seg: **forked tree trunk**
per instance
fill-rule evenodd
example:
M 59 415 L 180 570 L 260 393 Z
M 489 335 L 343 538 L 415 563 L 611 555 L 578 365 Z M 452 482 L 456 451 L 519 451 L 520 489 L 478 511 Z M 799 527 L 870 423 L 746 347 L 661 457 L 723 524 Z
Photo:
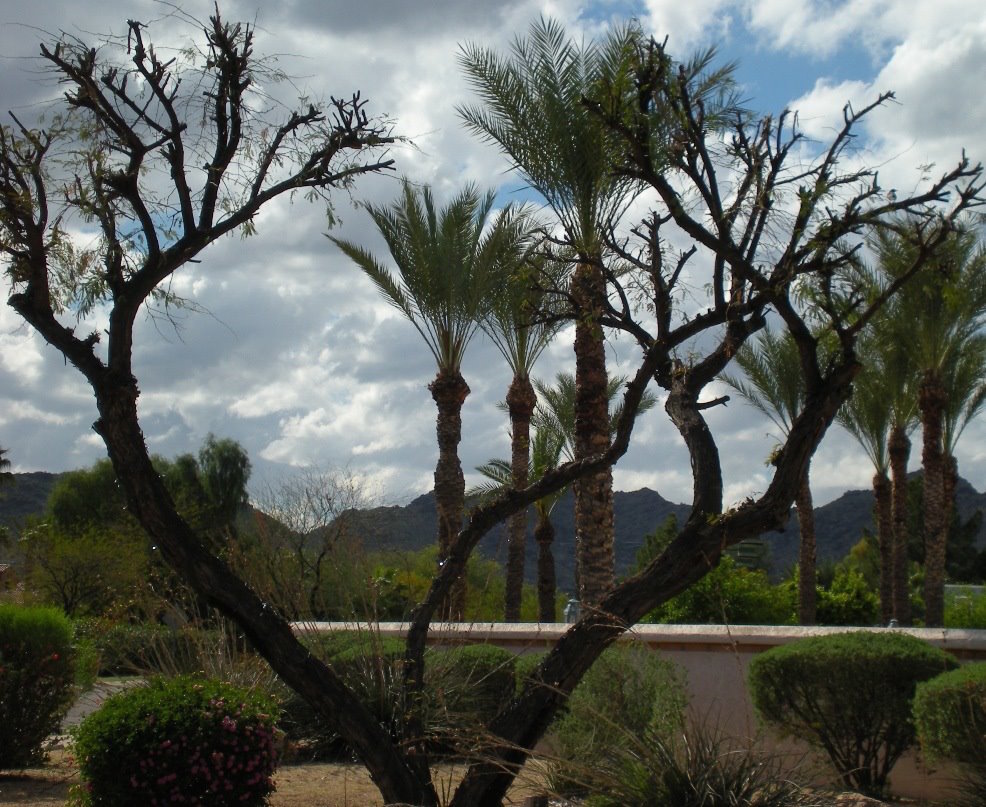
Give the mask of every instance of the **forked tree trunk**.
M 885 471 L 878 471 L 873 478 L 873 487 L 880 563 L 879 576 L 879 590 L 882 626 L 889 624 L 894 614 L 893 592 L 894 588 L 894 572 L 893 568 L 894 546 L 894 531 L 891 482 Z
M 506 398 L 511 424 L 511 469 L 513 486 L 519 489 L 527 486 L 530 462 L 530 422 L 533 415 L 537 400 L 534 388 L 529 378 L 515 375 Z M 524 573 L 527 518 L 526 507 L 512 516 L 508 524 L 508 539 L 506 572 L 504 617 L 506 622 L 519 622 L 521 618 L 521 607 Z
M 538 520 L 535 530 L 534 536 L 538 546 L 537 581 L 538 603 L 538 621 L 542 623 L 557 622 L 556 601 L 556 572 L 552 548 L 555 532 L 548 514 L 538 511 Z
M 890 460 L 892 487 L 893 547 L 893 618 L 902 626 L 909 626 L 911 622 L 910 591 L 909 587 L 908 512 L 908 491 L 907 468 L 911 447 L 911 443 L 903 426 L 895 425 L 891 431 L 888 442 L 888 452 Z
M 816 621 L 816 540 L 812 497 L 810 488 L 808 467 L 806 466 L 795 503 L 798 517 L 800 534 L 798 591 L 799 595 L 798 607 L 799 621 L 800 625 L 814 625 Z
M 604 453 L 610 446 L 606 364 L 603 332 L 598 320 L 605 295 L 605 280 L 601 268 L 590 263 L 580 263 L 576 270 L 572 282 L 572 294 L 578 313 L 575 338 L 576 370 L 575 413 L 575 459 Z M 579 599 L 584 606 L 597 604 L 614 583 L 614 532 L 612 470 L 608 467 L 597 473 L 580 479 L 575 488 L 576 563 Z
M 925 626 L 930 627 L 942 627 L 944 618 L 943 597 L 946 535 L 944 485 L 944 459 L 942 447 L 943 413 L 947 398 L 939 373 L 933 370 L 927 370 L 922 379 L 918 394 L 918 405 L 921 412 L 925 558 Z
M 458 455 L 458 448 L 461 438 L 461 408 L 470 390 L 460 373 L 441 370 L 429 387 L 438 410 L 436 431 L 439 450 L 439 457 L 434 476 L 435 484 L 435 496 L 438 524 L 439 563 L 445 560 L 462 526 L 465 490 L 464 477 Z M 460 622 L 464 618 L 466 589 L 465 578 L 460 576 L 453 587 L 448 601 L 442 609 L 442 618 Z

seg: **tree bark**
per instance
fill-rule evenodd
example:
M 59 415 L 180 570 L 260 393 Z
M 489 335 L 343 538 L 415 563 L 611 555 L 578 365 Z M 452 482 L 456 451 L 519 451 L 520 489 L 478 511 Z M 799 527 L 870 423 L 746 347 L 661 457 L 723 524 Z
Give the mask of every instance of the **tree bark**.
M 530 462 L 530 422 L 533 415 L 537 400 L 534 388 L 529 378 L 515 375 L 506 397 L 511 424 L 511 469 L 513 486 L 518 490 L 527 486 Z M 528 509 L 524 508 L 513 515 L 508 524 L 508 539 L 506 572 L 504 617 L 506 622 L 519 622 L 521 618 L 521 606 L 524 572 Z
M 470 389 L 459 372 L 450 372 L 443 369 L 438 374 L 429 387 L 438 410 L 436 427 L 439 456 L 434 476 L 438 531 L 439 562 L 443 563 L 449 556 L 453 544 L 462 527 L 465 491 L 464 477 L 457 450 L 461 439 L 461 409 Z M 453 587 L 447 602 L 442 610 L 442 618 L 460 622 L 464 617 L 466 592 L 465 577 L 460 575 Z
M 575 338 L 576 369 L 575 432 L 575 459 L 579 460 L 606 452 L 610 445 L 605 346 L 599 318 L 601 311 L 601 300 L 605 300 L 605 279 L 601 268 L 588 261 L 579 264 L 573 277 L 571 290 L 578 314 Z M 614 532 L 612 470 L 608 467 L 581 479 L 575 487 L 576 563 L 579 599 L 584 606 L 597 605 L 614 583 Z
M 903 426 L 895 425 L 891 431 L 888 442 L 888 451 L 890 460 L 892 487 L 893 547 L 893 618 L 902 626 L 909 626 L 911 622 L 910 591 L 909 585 L 908 516 L 908 491 L 907 468 L 911 447 L 911 443 Z
M 894 579 L 893 561 L 894 553 L 894 530 L 891 482 L 885 471 L 878 471 L 873 478 L 873 487 L 880 563 L 879 576 L 879 590 L 882 626 L 889 624 L 894 615 L 894 605 L 893 601 Z
M 547 513 L 539 512 L 537 524 L 535 528 L 535 537 L 538 547 L 537 582 L 538 602 L 538 621 L 542 623 L 557 622 L 556 597 L 556 572 L 552 549 L 555 533 L 554 528 Z
M 924 590 L 926 627 L 942 627 L 944 618 L 943 592 L 945 571 L 945 549 L 947 530 L 944 518 L 945 512 L 944 483 L 944 459 L 942 445 L 943 423 L 943 409 L 948 399 L 939 374 L 936 370 L 927 370 L 924 374 L 918 391 L 918 405 L 921 412 L 925 558 L 925 577 Z
M 810 487 L 808 466 L 806 465 L 798 491 L 795 504 L 798 517 L 800 536 L 799 559 L 799 579 L 798 583 L 799 597 L 799 624 L 804 625 L 814 625 L 816 621 L 816 539 L 812 496 Z

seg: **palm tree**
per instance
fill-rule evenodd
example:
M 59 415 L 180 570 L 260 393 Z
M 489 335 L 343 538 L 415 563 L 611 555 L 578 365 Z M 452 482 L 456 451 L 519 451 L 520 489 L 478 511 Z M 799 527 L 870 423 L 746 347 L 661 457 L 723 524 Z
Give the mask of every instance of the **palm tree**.
M 574 44 L 560 24 L 543 18 L 533 24 L 527 37 L 515 39 L 509 59 L 474 44 L 462 47 L 459 61 L 484 106 L 458 108 L 469 129 L 497 145 L 513 162 L 530 186 L 543 196 L 560 221 L 567 244 L 578 258 L 570 289 L 576 317 L 575 351 L 576 363 L 577 457 L 605 453 L 610 443 L 606 400 L 607 378 L 603 335 L 599 320 L 606 301 L 606 282 L 603 266 L 604 239 L 637 191 L 638 184 L 612 171 L 618 152 L 616 138 L 581 101 L 603 86 L 622 88 L 625 95 L 631 87 L 629 61 L 639 30 L 633 26 L 617 29 L 600 43 Z M 608 468 L 581 480 L 576 495 L 577 566 L 581 567 L 579 598 L 586 604 L 597 603 L 613 583 L 613 512 L 612 471 Z
M 510 475 L 513 487 L 519 489 L 528 485 L 531 461 L 530 427 L 537 401 L 530 374 L 534 364 L 557 332 L 559 325 L 541 316 L 544 294 L 527 273 L 528 267 L 515 266 L 481 325 L 509 364 L 513 374 L 506 401 L 511 427 L 511 450 Z M 526 508 L 511 516 L 508 527 L 508 544 L 506 569 L 504 619 L 508 622 L 519 622 L 524 573 L 527 515 Z M 540 261 L 540 269 L 544 269 L 544 261 Z
M 8 453 L 9 449 L 0 448 L 0 485 L 10 484 L 13 480 L 13 475 L 9 470 L 11 464 L 5 455 Z
M 946 375 L 960 364 L 963 351 L 976 337 L 986 315 L 986 251 L 979 247 L 974 233 L 967 230 L 953 233 L 934 258 L 930 267 L 906 286 L 900 297 L 898 315 L 907 323 L 919 372 L 917 402 L 922 429 L 922 457 L 925 555 L 925 625 L 936 627 L 943 625 L 945 558 L 947 537 L 944 436 L 945 412 L 949 405 L 949 393 Z M 876 244 L 882 268 L 890 278 L 895 277 L 916 258 L 914 248 L 900 235 L 884 234 Z
M 523 229 L 515 210 L 508 207 L 490 224 L 494 198 L 493 191 L 481 195 L 476 187 L 470 184 L 438 212 L 429 187 L 417 189 L 405 178 L 400 199 L 389 206 L 364 205 L 384 239 L 398 271 L 397 277 L 363 247 L 337 238 L 331 240 L 367 274 L 388 301 L 400 310 L 421 335 L 436 361 L 439 371 L 429 387 L 438 410 L 437 429 L 439 456 L 435 473 L 435 495 L 438 518 L 439 561 L 446 559 L 461 527 L 464 507 L 464 479 L 458 454 L 461 431 L 461 408 L 470 390 L 460 372 L 464 352 L 488 308 L 502 274 L 501 264 L 514 262 L 523 243 Z M 444 615 L 456 620 L 463 616 L 465 597 L 464 581 L 459 580 Z
M 805 384 L 796 343 L 787 331 L 779 336 L 766 326 L 755 343 L 745 343 L 736 354 L 735 360 L 746 376 L 746 381 L 724 374 L 720 377 L 750 404 L 770 419 L 786 438 L 804 404 L 805 396 Z M 800 533 L 799 562 L 799 622 L 803 625 L 814 625 L 816 616 L 816 546 L 813 507 L 809 478 L 810 461 L 805 468 L 795 503 Z
M 886 388 L 884 367 L 873 338 L 860 345 L 860 354 L 869 358 L 864 370 L 858 375 L 853 384 L 852 395 L 844 404 L 837 417 L 838 421 L 861 445 L 874 467 L 873 485 L 880 564 L 879 592 L 882 624 L 887 625 L 894 617 L 894 529 L 892 487 L 889 474 L 890 460 L 888 445 L 892 413 L 885 396 Z

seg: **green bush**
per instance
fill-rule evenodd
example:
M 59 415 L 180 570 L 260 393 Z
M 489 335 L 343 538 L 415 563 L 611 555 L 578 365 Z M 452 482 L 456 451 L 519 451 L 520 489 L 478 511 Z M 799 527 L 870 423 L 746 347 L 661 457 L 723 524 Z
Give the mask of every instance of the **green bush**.
M 794 620 L 795 594 L 789 587 L 771 585 L 764 570 L 752 570 L 738 565 L 732 557 L 725 556 L 716 567 L 695 584 L 648 615 L 646 621 L 673 624 L 791 624 Z
M 100 709 L 87 717 L 76 731 L 74 750 L 83 784 L 75 790 L 76 802 L 87 807 L 127 807 L 131 805 L 190 804 L 212 807 L 265 804 L 274 787 L 272 775 L 276 766 L 275 738 L 276 704 L 266 697 L 213 680 L 183 676 L 171 679 L 155 678 L 147 686 L 134 688 L 108 699 Z
M 954 628 L 976 629 L 981 630 L 986 629 L 986 593 L 979 593 L 971 587 L 947 593 L 945 599 L 944 621 L 945 627 Z
M 560 762 L 552 774 L 552 783 L 559 792 L 570 794 L 592 787 L 595 767 L 609 749 L 624 744 L 627 736 L 641 737 L 649 732 L 655 736 L 667 736 L 681 726 L 687 699 L 681 674 L 675 666 L 647 648 L 636 644 L 621 645 L 606 650 L 590 669 L 569 697 L 565 713 L 555 722 L 550 735 L 558 751 Z
M 99 657 L 99 675 L 112 676 L 155 673 L 193 673 L 199 671 L 199 648 L 214 644 L 222 639 L 219 631 L 192 626 L 176 629 L 161 624 L 116 622 L 97 618 L 75 620 L 74 626 L 76 641 L 90 641 Z
M 483 729 L 512 698 L 515 691 L 515 672 L 516 656 L 511 652 L 493 645 L 475 644 L 429 653 L 425 670 L 425 688 L 428 701 L 427 721 L 440 751 L 476 753 Z
M 986 776 L 986 663 L 974 663 L 940 675 L 918 685 L 914 701 L 914 718 L 922 749 L 930 756 L 944 758 L 975 768 Z
M 880 623 L 879 597 L 871 588 L 861 573 L 854 569 L 840 569 L 836 571 L 830 587 L 817 587 L 817 609 L 816 620 L 818 625 L 845 626 L 874 626 Z
M 916 739 L 910 708 L 916 685 L 958 665 L 953 656 L 909 635 L 891 632 L 853 632 L 808 638 L 766 651 L 753 659 L 749 673 L 749 684 L 753 702 L 762 720 L 784 733 L 798 737 L 824 749 L 847 787 L 875 797 L 883 793 L 891 768 Z
M 3 603 L 0 607 L 0 768 L 22 768 L 44 760 L 42 745 L 47 737 L 57 729 L 69 706 L 73 695 L 74 672 L 71 623 L 61 612 L 53 608 L 25 607 Z

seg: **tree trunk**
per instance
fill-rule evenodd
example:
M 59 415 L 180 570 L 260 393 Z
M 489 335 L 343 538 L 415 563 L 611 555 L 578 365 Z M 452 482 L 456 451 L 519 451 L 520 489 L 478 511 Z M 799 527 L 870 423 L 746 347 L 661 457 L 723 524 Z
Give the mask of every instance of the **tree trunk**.
M 893 618 L 902 626 L 910 626 L 911 620 L 909 573 L 908 530 L 907 524 L 908 512 L 908 491 L 907 468 L 911 447 L 911 443 L 903 426 L 895 425 L 891 431 L 888 442 L 892 484 L 893 543 Z
M 816 621 L 816 540 L 812 497 L 810 488 L 808 467 L 806 467 L 795 501 L 799 524 L 800 537 L 799 560 L 799 579 L 798 583 L 799 595 L 799 624 L 804 625 L 814 625 Z
M 470 390 L 459 372 L 451 372 L 442 369 L 429 387 L 438 410 L 436 431 L 439 450 L 439 457 L 434 476 L 438 531 L 439 562 L 443 562 L 448 556 L 455 539 L 462 527 L 465 489 L 464 477 L 458 455 L 458 448 L 461 438 L 461 408 Z M 447 604 L 443 607 L 442 618 L 460 622 L 464 618 L 466 589 L 463 575 L 453 587 Z
M 511 424 L 511 467 L 513 487 L 519 489 L 527 487 L 530 461 L 530 422 L 533 415 L 537 400 L 534 388 L 529 378 L 515 375 L 506 397 Z M 524 508 L 513 515 L 509 521 L 506 572 L 504 617 L 506 622 L 519 622 L 521 618 L 521 605 L 523 584 L 528 510 Z
M 576 367 L 575 432 L 575 456 L 576 460 L 605 453 L 610 444 L 605 347 L 601 325 L 598 320 L 605 295 L 605 279 L 601 268 L 589 262 L 579 264 L 572 281 L 572 294 L 578 313 L 575 340 Z M 597 604 L 614 583 L 614 532 L 612 470 L 608 467 L 599 472 L 580 479 L 575 488 L 576 561 L 579 599 L 584 606 Z
M 939 374 L 936 370 L 927 370 L 922 379 L 918 394 L 918 405 L 921 413 L 922 431 L 923 502 L 924 506 L 925 574 L 924 594 L 925 600 L 925 627 L 941 627 L 943 623 L 943 594 L 945 567 L 945 549 L 946 537 L 944 485 L 944 459 L 942 446 L 943 410 L 948 399 Z
M 556 601 L 556 572 L 552 549 L 555 533 L 549 515 L 538 511 L 538 523 L 535 528 L 535 538 L 538 545 L 537 583 L 538 599 L 538 621 L 542 623 L 557 622 Z
M 891 483 L 886 471 L 878 471 L 873 478 L 873 483 L 880 563 L 879 578 L 879 590 L 882 626 L 889 624 L 894 615 L 893 591 L 894 587 L 894 572 L 893 568 L 894 546 L 892 496 Z

